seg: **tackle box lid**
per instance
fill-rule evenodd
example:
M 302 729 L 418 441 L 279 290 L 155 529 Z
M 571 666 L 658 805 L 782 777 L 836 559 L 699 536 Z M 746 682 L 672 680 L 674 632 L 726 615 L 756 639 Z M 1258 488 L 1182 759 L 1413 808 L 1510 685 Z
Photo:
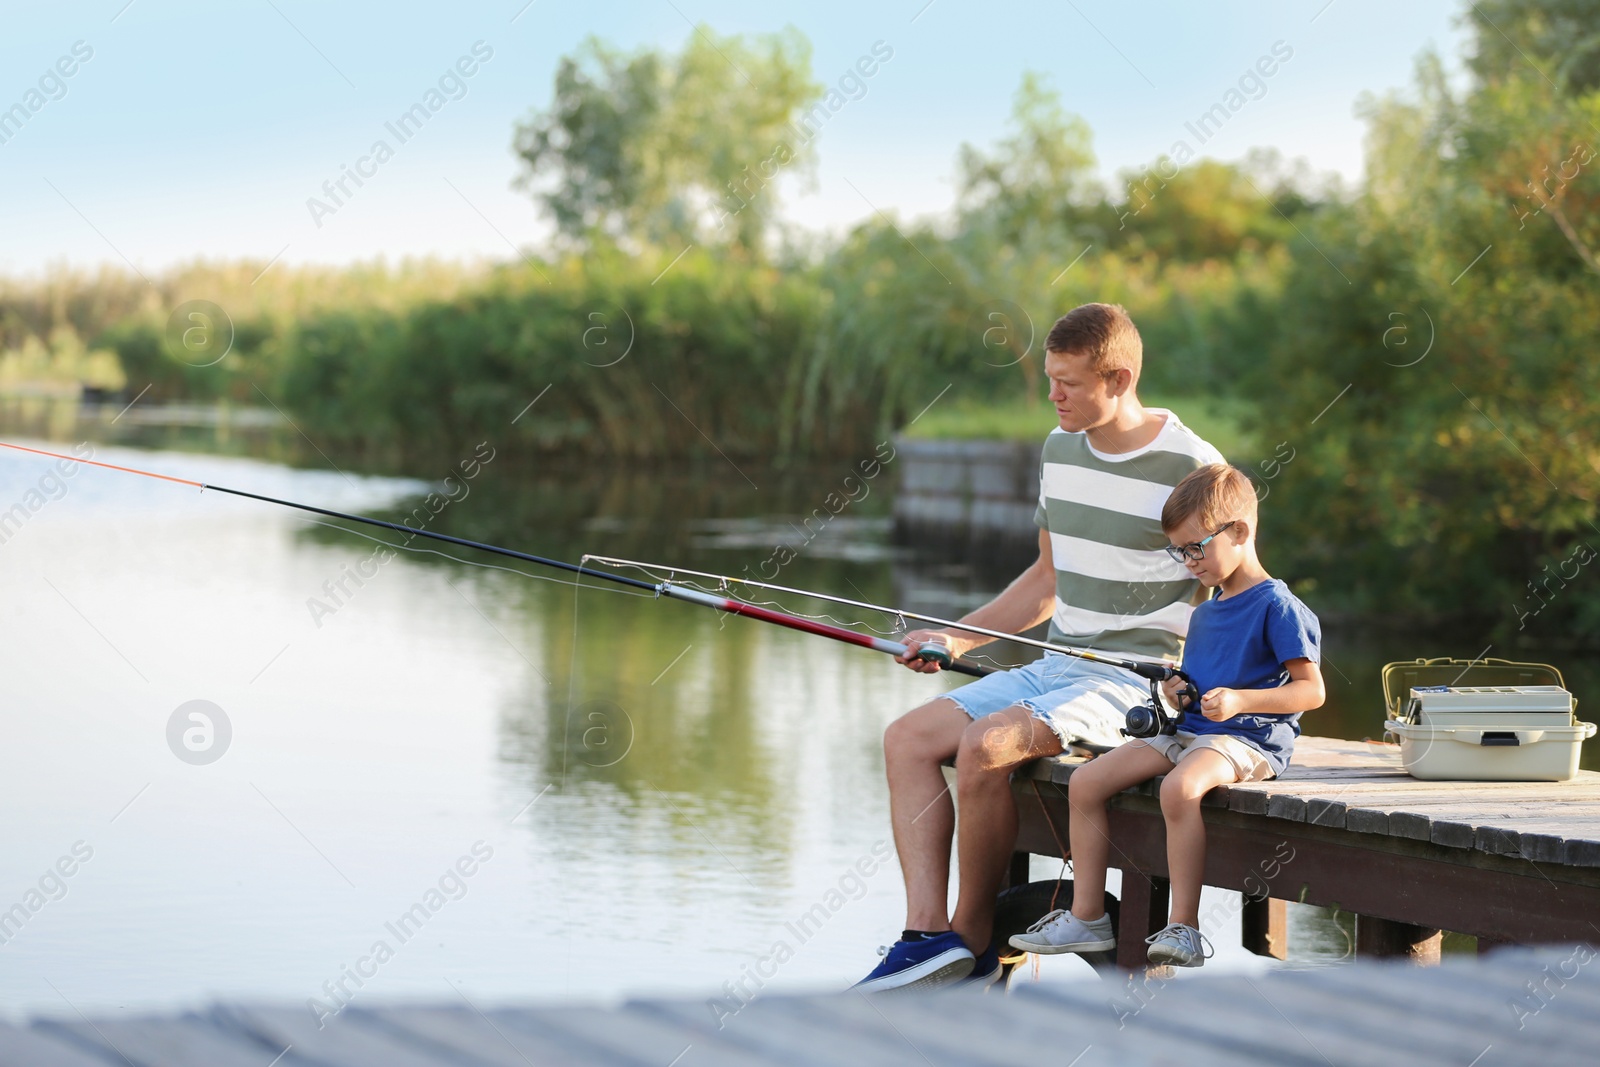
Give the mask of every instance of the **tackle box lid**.
M 1555 686 L 1566 688 L 1559 669 L 1546 664 L 1512 661 L 1495 658 L 1466 659 L 1443 657 L 1391 662 L 1382 668 L 1382 680 L 1387 718 L 1403 719 L 1412 688 L 1463 687 L 1512 687 Z

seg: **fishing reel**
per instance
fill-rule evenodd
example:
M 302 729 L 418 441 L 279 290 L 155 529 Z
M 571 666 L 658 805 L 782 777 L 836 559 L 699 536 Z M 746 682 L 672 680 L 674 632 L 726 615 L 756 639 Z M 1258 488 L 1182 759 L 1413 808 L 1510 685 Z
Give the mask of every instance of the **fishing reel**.
M 1125 725 L 1120 732 L 1127 737 L 1140 739 L 1174 734 L 1183 717 L 1185 707 L 1197 703 L 1199 698 L 1197 690 L 1189 676 L 1179 669 L 1161 666 L 1144 675 L 1149 681 L 1151 698 L 1149 704 L 1130 707 L 1125 714 Z M 1178 709 L 1175 715 L 1169 716 L 1163 703 L 1160 682 L 1173 677 L 1180 678 L 1184 683 L 1178 694 Z

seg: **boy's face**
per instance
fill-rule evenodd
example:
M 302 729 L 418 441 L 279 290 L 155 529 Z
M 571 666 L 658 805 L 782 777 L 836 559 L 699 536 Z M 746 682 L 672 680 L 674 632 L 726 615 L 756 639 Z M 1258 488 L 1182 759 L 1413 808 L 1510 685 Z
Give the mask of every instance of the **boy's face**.
M 1091 369 L 1090 356 L 1051 351 L 1045 357 L 1045 371 L 1050 382 L 1049 398 L 1056 410 L 1061 428 L 1068 432 L 1080 432 L 1109 424 L 1114 417 L 1122 390 L 1118 388 L 1119 378 L 1100 375 Z
M 1206 542 L 1203 546 L 1204 558 L 1197 560 L 1186 557 L 1184 565 L 1192 575 L 1208 588 L 1220 585 L 1238 569 L 1245 557 L 1244 544 L 1248 536 L 1248 528 L 1242 520 L 1220 533 L 1215 532 L 1222 522 L 1211 528 L 1202 527 L 1198 517 L 1190 517 L 1180 526 L 1166 533 L 1173 547 Z

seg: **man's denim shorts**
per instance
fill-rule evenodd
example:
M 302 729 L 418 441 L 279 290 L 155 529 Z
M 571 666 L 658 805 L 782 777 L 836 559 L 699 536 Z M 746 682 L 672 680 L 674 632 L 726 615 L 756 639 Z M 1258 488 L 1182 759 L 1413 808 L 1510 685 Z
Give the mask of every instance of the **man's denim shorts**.
M 1124 726 L 1126 709 L 1149 701 L 1148 683 L 1124 669 L 1047 651 L 1041 659 L 1021 667 L 991 675 L 944 694 L 975 720 L 1017 704 L 1028 708 L 1034 717 L 1046 723 L 1059 736 L 1064 747 L 1076 739 L 1113 747 L 1127 740 L 1119 731 Z

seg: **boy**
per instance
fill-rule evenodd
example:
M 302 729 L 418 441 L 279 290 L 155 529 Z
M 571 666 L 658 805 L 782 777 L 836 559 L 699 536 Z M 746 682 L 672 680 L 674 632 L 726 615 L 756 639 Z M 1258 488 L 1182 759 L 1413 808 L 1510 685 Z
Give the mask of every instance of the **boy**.
M 1172 905 L 1169 925 L 1148 940 L 1150 963 L 1199 967 L 1210 953 L 1197 925 L 1206 844 L 1199 800 L 1215 786 L 1277 777 L 1289 763 L 1300 713 L 1320 707 L 1326 694 L 1318 665 L 1321 626 L 1313 613 L 1261 567 L 1256 550 L 1257 498 L 1249 478 L 1231 466 L 1213 463 L 1193 471 L 1176 486 L 1163 509 L 1160 523 L 1172 546 L 1166 550 L 1208 588 L 1221 587 L 1221 596 L 1197 606 L 1191 618 L 1183 663 L 1201 697 L 1185 706 L 1177 734 L 1132 740 L 1076 769 L 1069 782 L 1070 846 L 1074 864 L 1074 898 L 1071 910 L 1053 912 L 1010 941 L 1015 948 L 1045 954 L 1109 950 L 1116 945 L 1103 902 L 1109 840 L 1106 800 L 1127 787 L 1166 773 L 1160 797 L 1165 824 Z M 1169 703 L 1177 701 L 1180 679 L 1164 684 Z

